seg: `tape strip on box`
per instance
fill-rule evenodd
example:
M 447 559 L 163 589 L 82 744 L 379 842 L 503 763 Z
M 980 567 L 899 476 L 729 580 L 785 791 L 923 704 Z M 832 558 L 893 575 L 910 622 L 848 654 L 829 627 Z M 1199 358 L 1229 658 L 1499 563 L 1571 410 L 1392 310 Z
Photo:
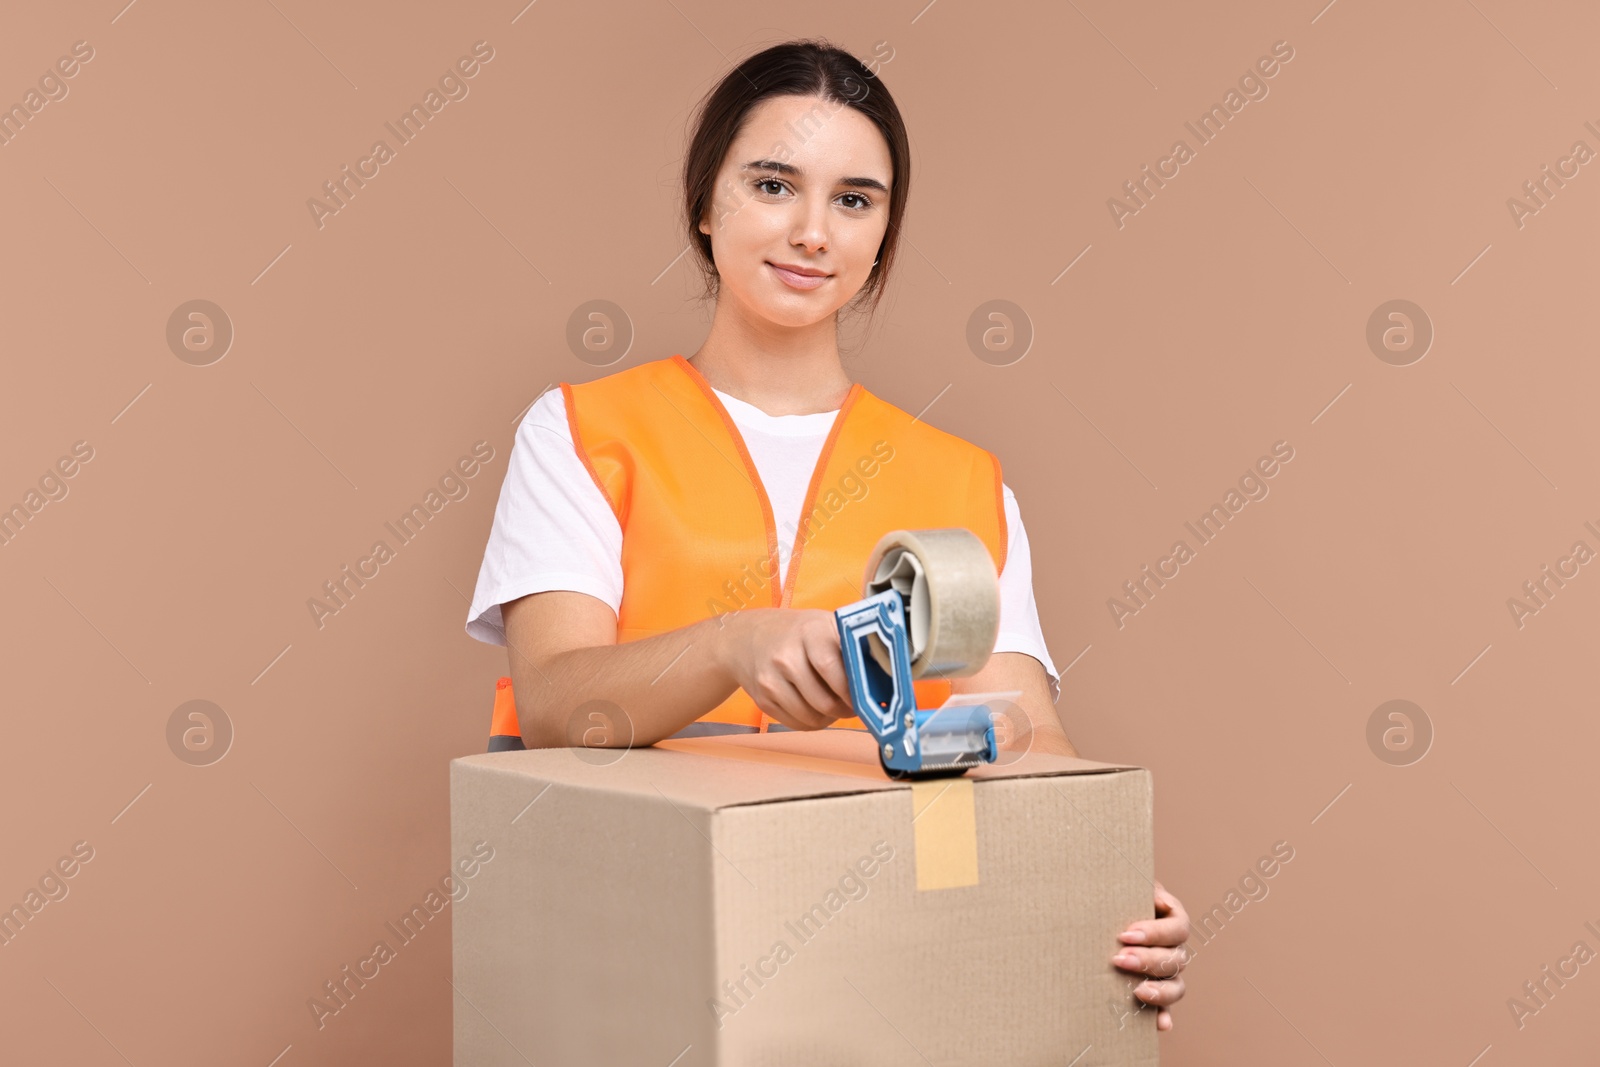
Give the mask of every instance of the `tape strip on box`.
M 914 842 L 917 889 L 921 891 L 979 885 L 974 784 L 968 777 L 912 782 Z

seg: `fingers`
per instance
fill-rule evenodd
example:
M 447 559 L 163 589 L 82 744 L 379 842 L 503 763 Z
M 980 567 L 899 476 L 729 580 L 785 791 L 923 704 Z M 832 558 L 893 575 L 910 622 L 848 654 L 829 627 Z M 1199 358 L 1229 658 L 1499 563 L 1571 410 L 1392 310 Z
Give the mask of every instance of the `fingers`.
M 811 709 L 823 717 L 824 727 L 838 718 L 852 714 L 849 690 L 836 631 L 833 627 L 832 617 L 824 613 L 821 625 L 808 625 L 799 632 L 800 642 L 793 659 L 779 658 L 778 666 L 806 700 Z
M 843 707 L 843 716 L 854 713 L 848 678 L 839 644 L 837 630 L 830 630 L 825 634 L 819 635 L 807 642 L 808 657 L 813 667 Z
M 1189 960 L 1186 947 L 1166 948 L 1137 948 L 1124 946 L 1113 958 L 1113 962 L 1120 968 L 1156 978 L 1169 978 L 1179 974 Z
M 830 720 L 813 709 L 794 684 L 782 673 L 774 668 L 758 675 L 757 692 L 750 694 L 761 709 L 781 722 L 795 729 L 814 730 L 826 726 Z
M 1152 979 L 1139 984 L 1134 990 L 1134 995 L 1146 1004 L 1166 1009 L 1182 998 L 1185 992 L 1184 979 L 1179 976 L 1168 979 Z
M 1168 891 L 1158 881 L 1154 883 L 1154 897 L 1156 905 L 1156 913 L 1158 917 L 1170 916 L 1187 920 L 1187 913 L 1180 901 Z
M 819 675 L 808 664 L 797 671 L 793 682 L 808 706 L 806 710 L 812 714 L 820 728 L 829 725 L 848 710 L 848 706 L 841 707 L 837 698 Z
M 1131 944 L 1174 947 L 1183 944 L 1187 941 L 1189 926 L 1187 917 L 1172 916 L 1167 918 L 1136 921 L 1118 937 L 1126 944 Z
M 750 650 L 754 671 L 746 691 L 765 712 L 794 729 L 815 730 L 829 726 L 838 719 L 855 713 L 833 613 L 821 610 L 778 610 L 763 617 L 762 637 Z
M 1185 944 L 1190 926 L 1187 913 L 1180 901 L 1157 882 L 1153 882 L 1156 919 L 1133 922 L 1118 938 L 1125 943 L 1113 960 L 1117 966 L 1150 977 L 1135 988 L 1134 995 L 1145 1004 L 1158 1007 L 1157 1031 L 1170 1031 L 1175 1023 L 1169 1006 L 1182 998 L 1186 990 L 1181 971 L 1190 958 Z
M 1153 882 L 1155 909 L 1158 918 L 1133 922 L 1118 937 L 1124 944 L 1175 947 L 1187 942 L 1190 926 L 1189 917 L 1181 902 L 1157 882 Z

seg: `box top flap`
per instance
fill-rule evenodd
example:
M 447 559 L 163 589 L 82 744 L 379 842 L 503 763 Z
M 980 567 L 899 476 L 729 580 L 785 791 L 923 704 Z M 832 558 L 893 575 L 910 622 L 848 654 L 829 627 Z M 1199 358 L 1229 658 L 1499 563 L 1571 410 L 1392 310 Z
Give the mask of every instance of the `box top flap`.
M 652 746 L 633 749 L 558 748 L 484 754 L 458 758 L 452 763 L 529 778 L 531 799 L 545 783 L 625 793 L 657 793 L 680 806 L 706 810 L 795 799 L 909 788 L 911 782 L 889 779 L 879 763 L 874 736 L 864 730 L 834 728 L 816 731 L 790 731 L 665 740 Z M 1046 754 L 1001 752 L 1001 762 L 969 769 L 965 775 L 972 780 L 1112 773 L 1139 768 Z

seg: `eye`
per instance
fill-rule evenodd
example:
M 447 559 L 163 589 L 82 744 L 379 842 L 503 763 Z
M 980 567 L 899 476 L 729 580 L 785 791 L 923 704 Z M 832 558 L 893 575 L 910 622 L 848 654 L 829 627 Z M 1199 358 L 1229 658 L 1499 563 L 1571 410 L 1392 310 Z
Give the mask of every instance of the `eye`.
M 872 200 L 864 195 L 856 192 L 850 192 L 843 195 L 840 199 L 853 198 L 860 202 L 855 205 L 848 205 L 853 210 L 869 210 L 873 205 Z
M 781 180 L 771 177 L 757 179 L 753 184 L 758 191 L 766 191 L 764 187 L 769 186 L 777 186 L 780 193 L 785 187 Z M 776 191 L 769 195 L 777 195 Z

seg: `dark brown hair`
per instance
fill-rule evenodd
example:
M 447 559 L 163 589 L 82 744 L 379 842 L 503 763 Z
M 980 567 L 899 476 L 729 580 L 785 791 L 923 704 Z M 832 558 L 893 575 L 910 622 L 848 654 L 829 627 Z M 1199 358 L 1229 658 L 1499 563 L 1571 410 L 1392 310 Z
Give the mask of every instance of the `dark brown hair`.
M 910 170 L 909 141 L 900 112 L 883 81 L 855 56 L 820 39 L 788 41 L 751 56 L 724 77 L 704 99 L 697 110 L 684 166 L 684 203 L 687 231 L 705 280 L 707 297 L 718 293 L 718 279 L 710 237 L 697 228 L 713 201 L 715 179 L 730 147 L 753 108 L 767 98 L 785 95 L 814 96 L 855 109 L 873 122 L 887 141 L 892 168 L 887 229 L 870 275 L 855 299 L 876 308 L 896 256 L 899 234 L 909 190 Z

